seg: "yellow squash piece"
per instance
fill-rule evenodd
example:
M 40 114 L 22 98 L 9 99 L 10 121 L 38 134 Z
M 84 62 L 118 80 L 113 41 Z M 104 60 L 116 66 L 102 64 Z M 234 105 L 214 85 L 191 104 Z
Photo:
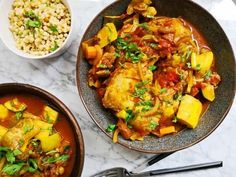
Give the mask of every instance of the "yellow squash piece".
M 177 115 L 179 121 L 183 124 L 187 125 L 187 127 L 191 128 L 195 128 L 197 125 L 199 121 L 200 116 L 202 111 L 202 103 L 197 99 L 192 96 L 188 95 L 187 95 L 183 96 L 183 97 L 179 107 Z
M 187 90 L 186 89 L 187 93 L 190 93 L 193 86 L 193 76 L 194 78 L 192 70 L 190 70 L 189 73 L 187 80 L 188 83 Z
M 40 131 L 51 129 L 53 126 L 54 125 L 40 120 L 35 120 L 35 125 L 37 125 L 40 129 Z
M 27 107 L 27 105 L 23 103 L 19 102 L 20 101 L 16 98 L 12 99 L 14 100 L 10 100 L 5 103 L 4 104 L 4 105 L 7 109 L 12 111 L 15 112 L 19 112 L 24 111 Z
M 122 119 L 126 119 L 127 115 L 127 112 L 124 110 L 121 111 L 116 114 L 117 117 Z
M 33 119 L 22 119 L 13 127 L 8 130 L 3 136 L 1 140 L 1 145 L 8 147 L 12 149 L 20 149 L 24 144 L 30 142 L 28 141 L 36 136 L 40 131 L 40 127 L 36 125 L 35 120 Z
M 58 116 L 58 112 L 48 106 L 46 106 L 44 107 L 43 116 L 45 121 L 51 124 L 55 124 L 57 120 Z
M 45 135 L 40 137 L 40 139 L 39 139 L 41 143 L 42 149 L 45 152 L 47 152 L 55 149 L 59 147 L 61 142 L 61 138 L 62 139 L 60 135 L 58 134 L 60 133 L 56 133 L 50 136 L 47 136 L 45 132 Z
M 176 131 L 174 126 L 170 126 L 166 127 L 160 128 L 160 135 L 163 136 L 169 134 L 177 132 Z
M 166 117 L 172 117 L 174 115 L 175 111 L 174 112 L 174 108 L 171 104 L 171 106 L 165 106 L 163 110 L 163 115 Z
M 214 86 L 210 84 L 207 84 L 206 87 L 202 88 L 202 93 L 203 95 L 207 100 L 212 101 L 215 99 L 215 95 Z
M 23 142 L 25 143 L 20 147 L 20 151 L 22 152 L 26 152 L 25 151 L 29 143 L 28 139 L 27 141 Z
M 118 35 L 115 25 L 112 23 L 108 23 L 98 32 L 97 36 L 100 40 L 99 42 L 99 46 L 102 48 L 106 46 L 110 43 L 116 40 L 118 36 Z
M 8 109 L 1 104 L 0 105 L 0 120 L 3 121 L 7 118 L 8 114 Z
M 42 140 L 42 141 L 47 138 L 49 137 L 50 133 L 50 131 L 49 130 L 46 130 L 42 131 L 34 137 L 36 138 L 34 139 Z
M 201 74 L 205 74 L 211 67 L 213 60 L 213 53 L 208 51 L 208 52 L 203 53 L 199 55 L 197 55 L 197 54 L 193 52 L 191 56 L 191 65 L 193 69 L 198 70 Z
M 2 138 L 7 131 L 8 129 L 0 125 L 0 142 Z
M 113 135 L 113 143 L 117 143 L 118 140 L 118 136 L 120 132 L 119 129 L 116 129 Z
M 35 124 L 40 127 L 40 132 L 34 137 L 37 139 L 41 139 L 45 137 L 48 137 L 52 131 L 53 124 L 50 124 L 43 121 L 37 120 L 36 119 Z

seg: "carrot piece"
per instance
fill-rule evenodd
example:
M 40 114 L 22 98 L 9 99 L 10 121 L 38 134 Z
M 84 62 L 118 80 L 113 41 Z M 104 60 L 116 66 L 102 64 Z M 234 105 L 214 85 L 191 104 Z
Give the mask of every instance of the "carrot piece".
M 89 46 L 87 42 L 83 42 L 82 45 L 82 50 L 85 55 L 86 52 L 86 48 Z
M 103 49 L 98 45 L 93 46 L 96 48 L 96 52 L 97 52 L 95 59 L 94 58 L 93 63 L 92 73 L 94 76 L 97 70 L 97 66 L 101 59 L 102 59 L 103 53 Z
M 160 135 L 163 136 L 167 134 L 170 134 L 176 132 L 175 127 L 173 126 L 170 126 L 166 127 L 160 128 Z
M 116 129 L 113 135 L 113 143 L 117 143 L 118 140 L 118 136 L 120 132 L 119 129 Z
M 97 55 L 97 51 L 96 47 L 90 46 L 85 46 L 85 57 L 88 59 L 95 59 Z

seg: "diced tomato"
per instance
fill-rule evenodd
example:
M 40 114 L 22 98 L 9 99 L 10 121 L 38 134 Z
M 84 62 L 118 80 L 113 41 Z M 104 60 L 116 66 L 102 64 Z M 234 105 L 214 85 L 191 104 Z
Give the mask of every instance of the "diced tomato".
M 104 89 L 106 88 L 99 88 L 97 89 L 97 93 L 101 99 L 102 98 L 103 98 L 104 95 L 106 90 Z
M 145 35 L 146 33 L 145 29 L 144 29 L 140 27 L 138 27 L 134 32 L 133 34 L 138 36 L 141 37 Z
M 171 44 L 168 40 L 162 39 L 160 39 L 159 42 L 159 47 L 158 45 L 160 53 L 160 54 L 164 56 L 165 56 L 173 52 L 175 48 L 173 44 Z
M 190 95 L 195 96 L 199 93 L 199 88 L 195 86 L 193 86 L 191 90 L 191 91 Z
M 168 81 L 171 81 L 175 83 L 179 82 L 179 78 L 180 79 L 178 74 L 175 73 L 177 72 L 169 72 L 168 71 L 167 76 Z
M 165 77 L 159 77 L 158 82 L 159 80 L 159 83 L 162 88 L 166 87 L 168 82 Z
M 160 39 L 159 42 L 160 47 L 163 48 L 167 48 L 171 47 L 171 44 L 166 40 Z
M 137 97 L 134 97 L 134 102 L 137 103 L 141 100 Z
M 177 72 L 172 71 L 171 72 L 167 72 L 160 74 L 158 80 L 161 87 L 165 87 L 169 85 L 168 83 L 172 82 L 174 83 L 178 83 L 180 79 L 179 75 L 177 74 L 175 73 Z

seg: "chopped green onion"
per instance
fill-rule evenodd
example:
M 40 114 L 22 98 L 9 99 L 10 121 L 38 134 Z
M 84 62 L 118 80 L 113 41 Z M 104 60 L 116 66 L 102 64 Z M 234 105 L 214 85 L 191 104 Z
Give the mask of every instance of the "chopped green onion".
M 28 11 L 30 12 L 27 12 L 23 15 L 26 17 L 31 19 L 38 18 L 33 11 Z
M 31 173 L 33 173 L 37 171 L 38 167 L 37 161 L 35 159 L 31 159 L 31 157 L 28 161 L 28 165 L 29 165 L 28 171 Z
M 139 24 L 139 26 L 140 27 L 146 30 L 149 30 L 148 24 L 146 23 L 143 23 Z
M 102 69 L 103 69 L 107 68 L 107 65 L 103 64 L 99 64 L 99 66 L 98 67 Z
M 178 118 L 175 116 L 172 121 L 173 123 L 177 123 L 178 122 Z
M 128 122 L 135 117 L 133 111 L 132 110 L 128 110 L 126 111 L 127 115 L 126 118 L 126 122 Z
M 29 28 L 38 28 L 43 24 L 38 20 L 28 20 L 26 23 L 26 27 Z
M 22 153 L 19 149 L 15 149 L 13 152 L 14 156 L 21 155 Z
M 156 128 L 159 124 L 156 122 L 152 120 L 150 123 L 150 128 L 151 130 L 155 130 Z
M 26 163 L 19 162 L 21 163 L 11 164 L 6 164 L 2 170 L 2 172 L 6 173 L 8 175 L 14 175 L 20 171 L 25 164 Z
M 212 75 L 212 71 L 210 70 L 205 74 L 204 78 L 205 80 L 209 80 Z
M 52 25 L 52 23 L 49 27 L 50 30 L 54 33 L 58 33 L 58 30 L 56 25 Z
M 55 157 L 51 157 L 43 159 L 43 165 L 47 164 L 51 164 L 57 162 L 64 162 L 68 160 L 69 159 L 69 155 L 61 155 L 63 156 Z
M 154 71 L 158 68 L 154 65 L 151 66 L 149 66 L 149 70 Z
M 54 41 L 54 46 L 49 50 L 52 52 L 56 51 L 59 47 L 56 41 Z
M 112 132 L 116 129 L 116 125 L 114 124 L 109 124 L 106 130 L 106 131 L 110 133 L 111 132 Z
M 15 118 L 18 120 L 22 118 L 23 114 L 21 111 L 15 113 Z
M 138 63 L 141 59 L 143 56 L 143 54 L 138 47 L 137 44 L 126 41 L 122 38 L 119 37 L 116 42 L 117 50 L 115 54 L 116 57 L 120 57 L 120 54 L 119 53 L 122 51 L 124 51 L 125 57 L 126 60 L 130 59 L 133 63 Z M 116 54 L 117 52 L 118 54 Z
M 167 92 L 167 88 L 162 88 L 160 91 L 161 95 L 162 94 Z

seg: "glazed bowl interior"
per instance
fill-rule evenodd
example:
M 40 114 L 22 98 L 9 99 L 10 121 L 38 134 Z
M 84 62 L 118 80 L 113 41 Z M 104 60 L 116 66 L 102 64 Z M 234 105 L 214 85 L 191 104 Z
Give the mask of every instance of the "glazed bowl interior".
M 79 126 L 75 118 L 68 108 L 59 100 L 54 96 L 47 92 L 39 88 L 30 85 L 15 83 L 8 83 L 6 84 L 0 84 L 0 97 L 7 95 L 16 94 L 24 94 L 38 97 L 57 110 L 66 118 L 68 123 L 69 123 L 74 135 L 75 145 L 75 159 L 74 166 L 71 173 L 70 177 L 80 177 L 82 172 L 84 160 L 84 143 L 82 134 Z
M 0 32 L 0 38 L 7 48 L 14 53 L 19 56 L 24 58 L 31 59 L 41 59 L 52 58 L 61 55 L 70 45 L 73 39 L 74 29 L 74 14 L 71 5 L 70 1 L 66 0 L 62 0 L 62 1 L 68 9 L 71 16 L 71 26 L 70 31 L 66 39 L 62 45 L 56 50 L 46 55 L 40 56 L 29 54 L 21 50 L 20 50 L 16 47 L 16 43 L 11 31 L 10 30 L 10 23 L 8 18 L 10 11 L 12 8 L 12 4 L 14 0 L 2 0 L 0 3 L 0 27 L 1 25 Z
M 153 4 L 156 8 L 159 16 L 177 17 L 181 17 L 189 22 L 203 35 L 211 48 L 215 56 L 217 72 L 218 72 L 222 79 L 221 83 L 216 91 L 216 99 L 210 105 L 203 115 L 196 129 L 186 129 L 174 135 L 170 135 L 160 138 L 149 136 L 144 139 L 144 141 L 132 141 L 126 140 L 119 136 L 118 144 L 119 143 L 128 148 L 139 151 L 149 153 L 161 153 L 177 151 L 191 146 L 201 141 L 209 135 L 218 127 L 225 117 L 231 107 L 235 93 L 235 58 L 231 46 L 227 37 L 222 29 L 215 19 L 203 8 L 191 1 L 187 0 L 161 0 L 155 1 L 153 0 Z M 88 86 L 87 77 L 88 71 L 90 67 L 88 63 L 84 58 L 81 47 L 78 52 L 77 69 L 77 81 L 79 93 L 88 112 L 93 120 L 101 129 L 105 133 L 112 139 L 112 134 L 110 134 L 105 131 L 108 125 L 117 121 L 113 114 L 103 107 L 97 94 L 96 91 Z M 106 8 L 100 13 L 97 16 L 92 22 L 85 33 L 82 42 L 92 37 L 101 29 L 103 22 L 103 17 L 107 15 L 119 15 L 124 13 L 130 1 L 117 1 Z

